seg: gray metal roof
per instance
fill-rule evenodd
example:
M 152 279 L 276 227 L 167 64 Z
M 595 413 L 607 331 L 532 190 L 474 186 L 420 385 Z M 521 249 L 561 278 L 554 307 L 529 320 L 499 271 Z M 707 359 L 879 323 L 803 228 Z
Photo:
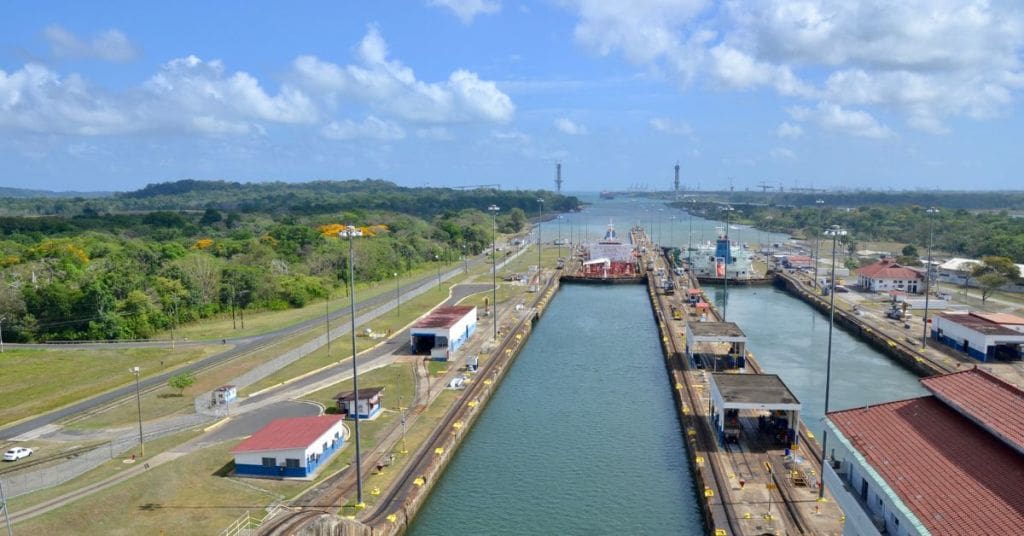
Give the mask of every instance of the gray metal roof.
M 712 373 L 712 379 L 726 404 L 731 403 L 754 404 L 799 404 L 800 402 L 776 374 L 750 374 Z

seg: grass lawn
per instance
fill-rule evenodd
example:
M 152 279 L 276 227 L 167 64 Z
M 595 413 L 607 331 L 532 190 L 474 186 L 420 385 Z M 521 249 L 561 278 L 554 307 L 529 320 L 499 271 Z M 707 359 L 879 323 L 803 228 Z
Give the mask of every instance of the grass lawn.
M 129 372 L 130 367 L 140 366 L 144 378 L 177 366 L 198 360 L 225 349 L 221 344 L 198 347 L 179 347 L 174 350 L 163 348 L 122 348 L 38 350 L 34 349 L 7 349 L 0 357 L 0 368 L 4 376 L 0 390 L 0 425 L 12 422 L 57 408 L 133 382 L 135 377 Z
M 245 329 L 240 328 L 240 321 L 236 318 L 237 330 L 233 325 L 230 312 L 211 318 L 204 319 L 187 325 L 183 325 L 174 334 L 178 339 L 206 340 L 256 335 L 296 324 L 308 320 L 321 317 L 325 314 L 325 301 L 315 301 L 301 308 L 278 311 L 245 311 Z M 356 296 L 359 301 L 383 294 L 395 292 L 395 281 L 393 279 L 356 285 Z M 438 264 L 440 264 L 442 273 L 455 267 L 458 263 L 454 262 L 448 265 L 442 263 L 430 263 L 399 277 L 401 285 L 408 285 L 428 275 L 436 275 Z M 349 298 L 345 289 L 336 289 L 332 292 L 329 308 L 333 311 L 349 309 Z M 154 338 L 166 339 L 171 337 L 170 331 L 155 334 Z M 470 273 L 482 273 L 486 270 L 480 266 L 470 269 Z
M 308 482 L 251 480 L 247 478 L 244 484 L 238 479 L 216 476 L 232 458 L 229 451 L 237 442 L 229 441 L 199 451 L 158 467 L 106 490 L 74 502 L 47 514 L 17 525 L 17 532 L 24 534 L 66 534 L 69 530 L 78 535 L 195 534 L 217 534 L 246 510 L 261 516 L 261 510 L 278 496 L 291 496 L 307 486 Z

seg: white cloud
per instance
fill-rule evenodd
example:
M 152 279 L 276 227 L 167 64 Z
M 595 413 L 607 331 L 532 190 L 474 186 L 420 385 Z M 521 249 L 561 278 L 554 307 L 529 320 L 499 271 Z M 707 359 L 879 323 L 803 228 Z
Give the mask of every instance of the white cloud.
M 483 14 L 493 14 L 499 12 L 501 8 L 501 2 L 497 0 L 427 0 L 429 5 L 447 8 L 451 10 L 463 23 L 467 25 L 471 24 L 476 16 Z
M 801 137 L 803 133 L 802 127 L 788 122 L 783 122 L 778 127 L 776 131 L 777 136 L 781 138 L 791 138 L 793 139 Z
M 625 3 L 596 0 L 565 0 L 579 16 L 574 32 L 577 42 L 600 55 L 620 53 L 629 61 L 673 77 L 683 84 L 705 79 L 721 90 L 755 90 L 768 87 L 780 95 L 812 103 L 823 100 L 844 107 L 852 106 L 901 115 L 910 127 L 934 133 L 948 132 L 945 121 L 953 116 L 984 119 L 1004 114 L 1024 87 L 1024 12 L 1016 3 L 967 0 L 910 0 L 895 3 L 882 0 L 839 2 L 824 0 L 757 0 L 714 3 L 707 0 L 647 0 Z
M 417 137 L 423 139 L 439 141 L 448 141 L 454 139 L 454 135 L 449 130 L 444 127 L 436 126 L 423 128 L 417 130 L 416 133 Z
M 418 80 L 413 70 L 397 60 L 389 59 L 386 43 L 376 28 L 371 26 L 358 47 L 359 64 L 342 66 L 311 56 L 301 56 L 293 62 L 294 75 L 301 86 L 330 100 L 346 98 L 356 100 L 382 113 L 413 121 L 429 123 L 448 123 L 481 120 L 491 122 L 508 122 L 514 114 L 515 108 L 510 97 L 498 89 L 493 81 L 481 80 L 476 73 L 461 69 L 452 72 L 445 82 L 429 83 Z
M 369 139 L 383 141 L 391 141 L 403 139 L 405 135 L 404 130 L 393 122 L 382 120 L 370 114 L 362 122 L 356 123 L 349 119 L 334 121 L 325 126 L 321 131 L 324 137 L 336 140 Z
M 74 74 L 63 77 L 43 65 L 31 64 L 11 73 L 0 71 L 0 127 L 42 133 L 85 135 L 112 135 L 151 131 L 197 132 L 208 134 L 262 133 L 261 121 L 276 123 L 311 123 L 317 119 L 317 110 L 308 97 L 299 90 L 286 86 L 276 95 L 269 95 L 254 77 L 244 72 L 227 73 L 220 61 L 205 62 L 193 56 L 169 61 L 152 77 L 139 87 L 123 93 L 112 94 L 90 86 L 80 77 Z
M 815 109 L 803 107 L 794 107 L 789 110 L 792 117 L 798 121 L 812 120 L 826 129 L 861 137 L 880 139 L 888 138 L 893 135 L 890 129 L 881 123 L 869 113 L 861 110 L 847 110 L 834 103 L 820 102 Z
M 795 159 L 796 157 L 795 153 L 789 149 L 777 147 L 772 149 L 769 154 L 772 158 L 777 159 Z
M 562 133 L 570 135 L 586 135 L 588 132 L 585 126 L 574 122 L 567 118 L 562 117 L 555 120 L 553 124 Z
M 57 58 L 80 59 L 97 59 L 114 62 L 126 62 L 136 59 L 140 54 L 139 48 L 132 44 L 122 32 L 111 29 L 97 35 L 90 40 L 81 39 L 61 26 L 55 24 L 44 28 L 44 37 L 49 42 L 52 54 Z
M 693 131 L 689 124 L 683 121 L 673 120 L 668 118 L 656 117 L 649 120 L 649 124 L 654 130 L 668 134 L 684 136 L 692 136 Z

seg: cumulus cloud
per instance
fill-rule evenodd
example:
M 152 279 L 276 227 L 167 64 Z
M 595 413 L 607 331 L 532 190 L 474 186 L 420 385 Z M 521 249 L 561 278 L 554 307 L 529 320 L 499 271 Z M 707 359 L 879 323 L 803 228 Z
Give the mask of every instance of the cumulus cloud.
M 178 131 L 223 134 L 257 133 L 262 131 L 261 121 L 280 123 L 311 123 L 317 119 L 317 110 L 308 97 L 296 89 L 286 86 L 276 95 L 268 94 L 254 77 L 244 72 L 227 73 L 220 61 L 205 62 L 194 56 L 169 61 L 141 86 L 124 93 L 114 94 L 92 87 L 77 75 L 62 76 L 46 67 L 32 63 L 10 74 L 0 69 L 0 126 L 33 132 L 84 135 L 112 135 L 146 131 Z
M 777 136 L 781 138 L 791 138 L 793 139 L 801 137 L 803 133 L 802 127 L 788 122 L 783 122 L 778 127 L 776 131 Z
M 114 62 L 126 62 L 136 59 L 140 54 L 139 49 L 120 31 L 111 29 L 101 33 L 88 40 L 80 38 L 61 26 L 55 24 L 45 28 L 43 33 L 45 38 L 50 45 L 52 54 L 57 58 L 68 59 L 97 59 Z
M 570 135 L 584 135 L 588 133 L 586 127 L 580 124 L 574 122 L 567 118 L 559 118 L 554 121 L 554 126 L 562 133 Z
M 476 16 L 483 14 L 493 14 L 499 12 L 501 8 L 501 3 L 497 0 L 428 0 L 428 5 L 446 8 L 452 11 L 464 24 L 468 25 L 472 23 Z
M 358 123 L 348 119 L 340 121 L 334 121 L 325 126 L 321 131 L 324 137 L 337 140 L 369 139 L 383 141 L 391 141 L 403 139 L 405 135 L 404 130 L 396 124 L 371 115 L 366 117 L 363 121 Z
M 772 149 L 769 154 L 773 159 L 788 160 L 795 159 L 796 157 L 795 153 L 791 150 L 786 148 L 777 147 Z
M 816 108 L 794 107 L 789 110 L 791 116 L 795 119 L 801 121 L 811 120 L 827 129 L 856 136 L 877 139 L 889 138 L 893 135 L 892 131 L 869 113 L 861 110 L 848 110 L 836 104 L 821 102 Z
M 673 135 L 692 136 L 693 131 L 689 124 L 683 121 L 674 120 L 667 118 L 657 117 L 650 119 L 649 124 L 654 130 L 664 133 Z
M 397 60 L 390 59 L 387 45 L 376 27 L 370 27 L 357 49 L 359 63 L 343 66 L 312 56 L 301 56 L 292 63 L 296 82 L 307 90 L 334 99 L 344 98 L 356 100 L 380 112 L 411 121 L 431 123 L 447 123 L 480 120 L 491 122 L 507 122 L 514 116 L 515 108 L 510 97 L 499 90 L 494 82 L 480 79 L 476 73 L 462 69 L 452 72 L 446 81 L 430 83 L 419 80 L 412 69 Z
M 594 0 L 575 0 L 567 2 L 579 17 L 573 33 L 578 43 L 600 55 L 619 53 L 632 62 L 676 78 L 682 85 L 703 81 L 723 90 L 755 90 L 767 88 L 783 96 L 812 103 L 825 102 L 834 113 L 820 116 L 842 117 L 849 106 L 899 114 L 911 128 L 937 133 L 947 132 L 946 119 L 960 116 L 983 120 L 1004 113 L 1024 86 L 1024 12 L 1011 2 L 978 2 L 971 0 L 932 0 L 837 2 L 822 0 L 759 0 L 719 3 L 708 0 L 645 0 L 623 3 Z

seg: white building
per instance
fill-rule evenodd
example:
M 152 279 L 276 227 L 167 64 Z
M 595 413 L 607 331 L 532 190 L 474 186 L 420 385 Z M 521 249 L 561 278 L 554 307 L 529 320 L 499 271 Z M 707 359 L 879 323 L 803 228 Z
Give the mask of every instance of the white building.
M 448 361 L 452 353 L 465 343 L 475 330 L 477 325 L 477 308 L 473 306 L 449 306 L 438 308 L 414 324 L 410 329 L 410 345 L 412 353 L 422 355 L 429 355 L 432 360 Z
M 971 275 L 972 270 L 983 263 L 979 260 L 963 258 L 952 258 L 938 265 L 936 277 L 936 281 L 952 284 L 959 286 L 978 287 L 976 278 Z M 1013 292 L 1024 292 L 1024 278 L 1021 281 L 1011 282 L 1004 286 L 1002 290 Z M 1017 264 L 1018 270 L 1022 277 L 1024 277 L 1024 264 Z
M 384 391 L 384 387 L 370 387 L 368 388 L 359 389 L 358 396 L 354 391 L 350 391 L 339 393 L 334 397 L 343 413 L 347 417 L 354 418 L 353 416 L 358 411 L 359 420 L 371 420 L 377 417 L 381 410 L 382 406 L 382 394 Z
M 882 292 L 896 290 L 915 294 L 924 291 L 924 277 L 920 272 L 900 265 L 891 259 L 882 259 L 876 263 L 857 269 L 858 285 L 863 289 L 875 292 Z
M 275 420 L 233 448 L 236 475 L 241 476 L 284 478 L 309 478 L 342 446 L 345 434 L 343 419 L 340 415 L 321 415 L 280 419 Z
M 1024 469 L 1024 412 L 1012 410 L 1024 406 L 1023 391 L 978 369 L 921 379 L 932 395 L 828 413 L 826 421 L 829 458 L 823 469 L 823 482 L 845 514 L 843 536 L 1020 534 L 1024 523 L 1024 487 L 1020 486 Z
M 1022 347 L 1024 347 L 1024 318 L 1004 313 L 990 313 L 977 311 L 969 312 L 950 312 L 936 313 L 932 318 L 931 337 L 935 340 L 963 352 L 980 361 L 986 362 L 996 358 L 1018 360 L 1022 358 Z

